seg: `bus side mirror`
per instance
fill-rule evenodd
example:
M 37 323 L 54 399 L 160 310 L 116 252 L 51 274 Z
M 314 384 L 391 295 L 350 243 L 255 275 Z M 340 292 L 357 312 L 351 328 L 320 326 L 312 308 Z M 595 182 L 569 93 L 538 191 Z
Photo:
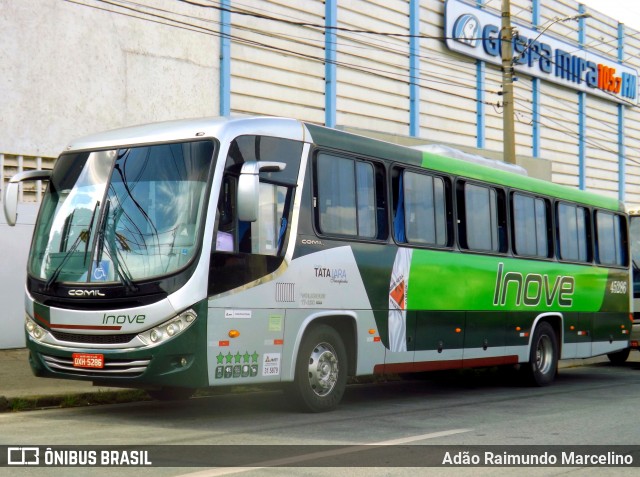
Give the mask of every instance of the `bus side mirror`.
M 240 221 L 252 222 L 256 221 L 258 217 L 259 201 L 259 171 L 274 172 L 285 170 L 286 164 L 279 162 L 255 161 L 248 161 L 243 164 L 240 175 L 238 186 L 237 198 L 238 210 L 238 217 Z
M 11 226 L 15 225 L 17 218 L 17 207 L 18 199 L 19 183 L 24 181 L 49 180 L 51 174 L 51 170 L 35 170 L 33 171 L 24 171 L 17 174 L 12 177 L 6 186 L 3 201 L 3 205 L 5 217 L 7 224 Z

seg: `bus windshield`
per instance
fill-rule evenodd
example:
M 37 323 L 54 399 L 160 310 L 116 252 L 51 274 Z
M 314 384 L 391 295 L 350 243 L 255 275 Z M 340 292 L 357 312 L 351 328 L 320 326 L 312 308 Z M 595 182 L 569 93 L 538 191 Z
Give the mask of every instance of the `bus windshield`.
M 119 282 L 130 286 L 133 281 L 147 279 L 173 273 L 185 266 L 196 253 L 208 174 L 215 148 L 211 141 L 189 142 L 65 154 L 58 159 L 50 180 L 36 225 L 28 270 L 32 277 L 46 281 L 48 286 L 56 282 L 79 283 L 102 282 Z

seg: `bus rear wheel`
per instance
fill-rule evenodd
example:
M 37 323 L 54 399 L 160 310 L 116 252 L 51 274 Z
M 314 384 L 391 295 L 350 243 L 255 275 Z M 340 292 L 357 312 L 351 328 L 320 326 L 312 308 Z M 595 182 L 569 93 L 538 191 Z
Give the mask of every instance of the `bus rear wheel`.
M 529 384 L 536 386 L 545 386 L 551 383 L 555 378 L 557 372 L 558 358 L 558 347 L 556 335 L 552 326 L 546 322 L 542 322 L 536 328 L 532 339 L 529 362 L 525 369 L 526 377 Z
M 627 360 L 629 356 L 630 352 L 630 347 L 622 350 L 615 352 L 607 354 L 607 356 L 610 362 L 615 365 L 620 365 L 624 364 Z
M 339 403 L 344 393 L 347 379 L 347 364 L 346 351 L 342 339 L 335 329 L 326 325 L 321 325 L 312 327 L 305 335 L 300 346 L 296 363 L 295 377 L 290 389 L 290 395 L 296 405 L 303 410 L 311 412 L 324 412 L 334 409 Z

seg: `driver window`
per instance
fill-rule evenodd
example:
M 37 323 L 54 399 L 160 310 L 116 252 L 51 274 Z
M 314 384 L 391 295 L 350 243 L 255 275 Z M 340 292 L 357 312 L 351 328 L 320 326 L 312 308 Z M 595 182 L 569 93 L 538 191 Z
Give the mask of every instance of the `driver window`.
M 219 251 L 271 255 L 282 255 L 284 241 L 289 222 L 289 202 L 291 198 L 292 188 L 263 182 L 260 183 L 258 218 L 255 222 L 244 222 L 236 219 L 236 203 L 237 177 L 226 176 L 224 181 L 218 207 L 219 221 L 215 250 Z
M 239 136 L 230 145 L 217 206 L 215 242 L 210 263 L 208 290 L 210 294 L 220 293 L 248 284 L 277 270 L 284 260 L 286 244 L 291 226 L 292 205 L 302 155 L 303 143 L 297 141 L 263 136 Z M 256 222 L 246 222 L 238 220 L 237 188 L 241 170 L 244 163 L 250 161 L 284 162 L 287 166 L 282 171 L 261 171 L 259 175 L 258 214 Z
M 290 217 L 293 192 L 296 184 L 302 150 L 302 143 L 290 140 L 261 136 L 242 136 L 235 139 L 230 147 L 225 166 L 225 172 L 218 203 L 218 226 L 215 241 L 215 251 L 280 256 L 284 255 L 284 244 L 290 224 Z M 238 180 L 242 166 L 246 161 L 264 161 L 283 162 L 287 165 L 284 170 L 276 172 L 260 172 L 258 219 L 254 222 L 244 222 L 237 219 L 237 190 Z
M 251 228 L 251 253 L 271 255 L 277 255 L 282 245 L 287 226 L 288 219 L 285 215 L 285 206 L 287 195 L 287 189 L 286 187 L 265 183 L 260 183 L 260 194 L 259 213 L 258 220 L 250 224 Z
M 228 252 L 237 252 L 236 247 L 237 242 L 234 219 L 235 213 L 235 201 L 232 199 L 236 196 L 235 189 L 236 182 L 229 176 L 225 176 L 223 182 L 221 190 L 217 209 L 218 219 L 218 225 L 214 250 Z

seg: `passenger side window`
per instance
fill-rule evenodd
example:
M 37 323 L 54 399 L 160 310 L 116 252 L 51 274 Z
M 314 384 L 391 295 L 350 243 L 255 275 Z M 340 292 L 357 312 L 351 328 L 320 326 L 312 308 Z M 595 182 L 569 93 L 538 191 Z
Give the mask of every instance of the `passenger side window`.
M 626 224 L 623 216 L 597 210 L 595 215 L 596 229 L 597 259 L 598 263 L 606 265 L 623 266 L 627 265 L 626 248 L 627 241 L 626 232 Z
M 443 178 L 424 173 L 419 173 L 404 170 L 398 174 L 397 183 L 394 187 L 398 191 L 395 205 L 394 232 L 397 241 L 418 245 L 448 246 L 449 242 L 449 237 L 447 221 L 447 203 L 445 182 Z
M 371 162 L 335 156 L 324 153 L 319 153 L 316 162 L 316 200 L 318 227 L 322 234 L 334 234 L 369 239 L 381 239 L 386 237 L 386 212 L 384 194 L 384 176 L 382 166 Z
M 590 232 L 588 218 L 588 211 L 586 208 L 570 204 L 558 203 L 557 208 L 559 258 L 563 260 L 581 262 L 587 262 L 591 261 L 591 253 L 589 242 Z
M 458 211 L 461 246 L 472 250 L 503 253 L 507 251 L 506 215 L 504 191 L 493 187 L 468 183 L 461 183 L 458 190 Z
M 542 198 L 538 198 L 520 193 L 513 193 L 512 198 L 512 214 L 513 218 L 514 250 L 517 255 L 539 257 L 546 258 L 550 256 L 548 217 L 548 210 L 549 206 L 548 201 Z

